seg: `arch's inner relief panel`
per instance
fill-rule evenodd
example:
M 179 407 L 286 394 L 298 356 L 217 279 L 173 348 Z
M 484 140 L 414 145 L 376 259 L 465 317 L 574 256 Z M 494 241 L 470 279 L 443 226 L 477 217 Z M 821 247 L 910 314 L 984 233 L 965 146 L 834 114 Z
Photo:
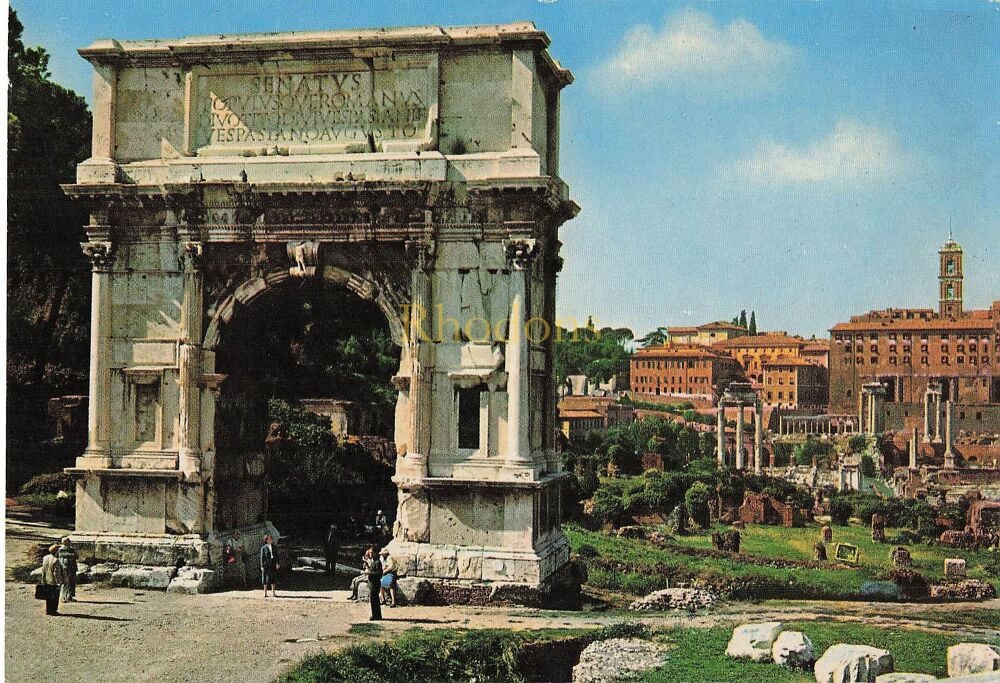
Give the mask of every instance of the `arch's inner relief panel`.
M 268 293 L 283 291 L 295 307 L 295 293 L 333 286 L 382 314 L 400 359 L 386 391 L 399 393 L 387 412 L 395 443 L 396 508 L 391 546 L 408 580 L 428 580 L 468 587 L 502 583 L 543 590 L 564 573 L 569 548 L 559 526 L 563 472 L 554 446 L 555 391 L 552 367 L 556 277 L 561 266 L 559 229 L 577 210 L 558 174 L 558 94 L 573 78 L 547 54 L 548 37 L 528 23 L 493 26 L 196 37 L 173 40 L 101 41 L 80 51 L 95 67 L 93 151 L 66 192 L 91 207 L 84 251 L 93 263 L 89 445 L 77 462 L 77 540 L 105 560 L 175 565 L 178 559 L 222 572 L 224 549 L 238 542 L 251 558 L 263 533 L 275 533 L 269 515 L 264 442 L 268 435 L 266 366 L 232 360 L 241 349 L 220 347 L 227 331 L 253 315 Z

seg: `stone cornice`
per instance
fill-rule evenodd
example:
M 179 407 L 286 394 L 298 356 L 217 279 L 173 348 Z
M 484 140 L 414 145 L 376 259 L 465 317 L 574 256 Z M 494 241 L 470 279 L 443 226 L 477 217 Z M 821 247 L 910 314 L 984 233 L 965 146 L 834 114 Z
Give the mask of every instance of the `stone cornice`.
M 539 52 L 545 70 L 559 88 L 572 82 L 573 76 L 547 53 L 550 38 L 530 21 L 504 24 L 455 27 L 429 26 L 379 29 L 192 36 L 184 38 L 128 41 L 103 38 L 77 52 L 93 64 L 120 64 L 140 66 L 189 66 L 193 64 L 230 63 L 265 61 L 289 61 L 301 59 L 321 59 L 364 58 L 383 55 L 392 51 L 435 51 L 471 48 L 529 49 Z

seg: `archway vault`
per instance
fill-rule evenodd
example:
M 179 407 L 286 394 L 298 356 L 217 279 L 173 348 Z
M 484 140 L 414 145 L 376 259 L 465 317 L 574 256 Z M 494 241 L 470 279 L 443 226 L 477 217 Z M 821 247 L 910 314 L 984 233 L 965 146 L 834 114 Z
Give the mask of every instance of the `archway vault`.
M 270 525 L 217 529 L 214 512 L 223 494 L 215 462 L 215 401 L 223 377 L 215 369 L 215 353 L 227 321 L 262 294 L 296 279 L 323 278 L 379 305 L 401 350 L 395 425 L 399 498 L 392 547 L 408 580 L 471 588 L 500 583 L 543 590 L 563 574 L 569 548 L 560 529 L 562 471 L 554 446 L 555 412 L 552 339 L 523 331 L 555 328 L 555 282 L 560 266 L 558 228 L 578 210 L 558 176 L 558 93 L 572 78 L 546 53 L 547 36 L 528 24 L 462 29 L 433 29 L 238 38 L 242 50 L 209 39 L 165 41 L 166 52 L 142 42 L 97 43 L 81 52 L 96 65 L 94 150 L 65 192 L 88 203 L 92 214 L 84 250 L 93 265 L 89 442 L 71 472 L 78 475 L 77 536 L 86 552 L 102 559 L 172 564 L 178 559 L 222 571 L 222 546 L 237 543 L 250 553 Z M 255 91 L 281 105 L 318 109 L 303 120 L 335 122 L 326 127 L 289 128 L 288 118 L 252 111 Z M 336 96 L 295 99 L 303 89 L 345 86 Z M 487 62 L 505 85 L 475 77 Z M 144 97 L 171 104 L 147 112 L 137 105 Z M 345 101 L 366 111 L 356 122 L 350 108 L 333 110 Z

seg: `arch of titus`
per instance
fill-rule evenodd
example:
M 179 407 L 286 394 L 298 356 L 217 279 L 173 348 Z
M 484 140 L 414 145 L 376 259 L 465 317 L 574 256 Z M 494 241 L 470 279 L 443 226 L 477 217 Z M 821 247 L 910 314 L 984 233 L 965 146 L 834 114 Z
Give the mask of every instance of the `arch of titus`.
M 70 472 L 77 476 L 76 537 L 86 557 L 138 564 L 222 568 L 224 545 L 242 548 L 252 577 L 257 546 L 268 528 L 264 445 L 238 437 L 248 426 L 220 400 L 228 385 L 214 358 L 230 321 L 252 313 L 249 303 L 277 289 L 294 290 L 304 279 L 321 278 L 379 304 L 401 349 L 396 416 L 398 511 L 391 547 L 409 577 L 453 585 L 545 590 L 565 572 L 569 549 L 560 528 L 562 471 L 554 446 L 553 326 L 559 255 L 558 227 L 578 211 L 558 173 L 559 92 L 573 77 L 547 54 L 548 36 L 528 24 L 193 37 L 175 40 L 99 41 L 79 52 L 95 66 L 93 156 L 79 165 L 77 181 L 64 190 L 91 208 L 84 251 L 93 263 L 89 444 Z

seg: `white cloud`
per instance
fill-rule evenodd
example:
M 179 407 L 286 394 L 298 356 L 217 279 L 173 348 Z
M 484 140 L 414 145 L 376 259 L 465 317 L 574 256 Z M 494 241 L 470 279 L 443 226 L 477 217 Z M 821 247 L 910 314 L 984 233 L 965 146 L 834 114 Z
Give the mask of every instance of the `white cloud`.
M 718 26 L 712 16 L 698 10 L 689 10 L 669 16 L 658 33 L 652 26 L 644 24 L 633 27 L 625 36 L 617 53 L 597 69 L 598 85 L 611 94 L 630 89 L 648 89 L 661 86 L 706 94 L 742 95 L 773 88 L 795 56 L 796 50 L 787 44 L 766 39 L 755 25 L 740 18 L 722 28 Z
M 755 151 L 747 157 L 727 165 L 724 169 L 726 175 L 757 183 L 786 185 L 792 184 L 888 180 L 908 171 L 908 157 L 892 133 L 851 119 L 840 119 L 828 135 L 803 147 L 798 148 L 770 140 L 759 143 Z

